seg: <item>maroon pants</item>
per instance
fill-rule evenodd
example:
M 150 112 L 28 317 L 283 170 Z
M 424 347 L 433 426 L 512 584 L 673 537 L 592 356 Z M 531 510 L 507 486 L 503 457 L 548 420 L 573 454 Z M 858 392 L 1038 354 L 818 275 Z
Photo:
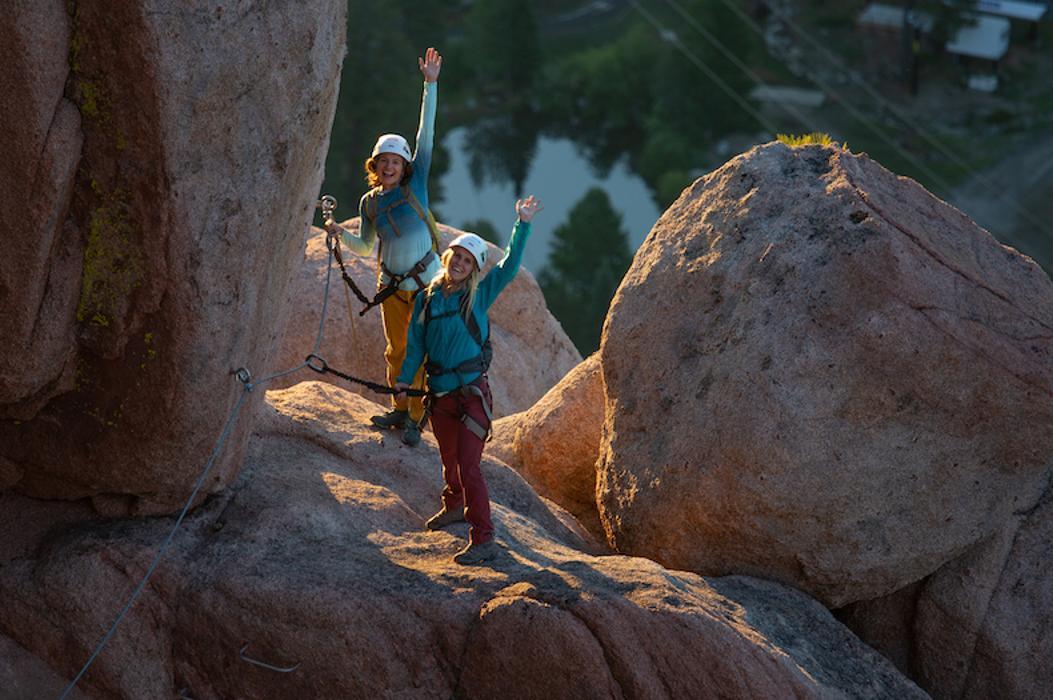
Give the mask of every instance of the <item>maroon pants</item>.
M 463 508 L 465 519 L 470 525 L 469 538 L 470 543 L 482 543 L 493 539 L 493 526 L 491 518 L 488 490 L 480 468 L 484 442 L 466 427 L 461 420 L 462 413 L 467 413 L 483 428 L 490 427 L 480 397 L 456 390 L 432 401 L 431 428 L 438 442 L 443 468 L 444 489 L 442 493 L 442 501 L 445 511 L 455 511 Z M 486 396 L 488 404 L 493 404 L 485 375 L 473 382 Z

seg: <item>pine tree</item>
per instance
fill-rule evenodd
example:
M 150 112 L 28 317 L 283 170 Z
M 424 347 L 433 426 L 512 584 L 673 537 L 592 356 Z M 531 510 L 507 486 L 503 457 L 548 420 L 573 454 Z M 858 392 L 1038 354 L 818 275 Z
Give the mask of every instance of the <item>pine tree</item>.
M 488 220 L 483 218 L 464 222 L 459 228 L 463 231 L 468 232 L 472 232 L 489 242 L 493 243 L 499 247 L 503 247 L 504 243 L 494 224 Z
M 612 298 L 632 259 L 627 234 L 622 228 L 622 216 L 614 210 L 606 193 L 601 188 L 592 188 L 569 212 L 567 221 L 555 229 L 547 267 L 539 274 L 538 279 L 549 309 L 560 322 L 583 356 L 590 354 L 598 348 L 603 324 Z

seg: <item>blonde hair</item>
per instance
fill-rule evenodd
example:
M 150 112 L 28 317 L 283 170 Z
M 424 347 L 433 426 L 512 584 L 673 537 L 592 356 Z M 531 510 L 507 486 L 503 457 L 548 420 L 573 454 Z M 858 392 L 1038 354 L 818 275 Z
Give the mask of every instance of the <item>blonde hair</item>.
M 369 157 L 364 163 L 364 169 L 366 173 L 365 178 L 371 189 L 377 187 L 381 184 L 379 177 L 376 172 L 376 162 L 374 157 Z M 404 165 L 403 175 L 400 181 L 400 186 L 407 184 L 412 176 L 413 172 L 413 168 L 412 163 L 404 160 Z
M 465 300 L 462 304 L 462 314 L 466 317 L 471 314 L 480 280 L 480 270 L 473 257 L 473 270 L 463 284 L 466 288 Z M 447 265 L 453 254 L 453 248 L 447 248 L 440 257 L 442 267 L 427 286 L 425 303 L 429 303 L 434 292 L 448 281 Z

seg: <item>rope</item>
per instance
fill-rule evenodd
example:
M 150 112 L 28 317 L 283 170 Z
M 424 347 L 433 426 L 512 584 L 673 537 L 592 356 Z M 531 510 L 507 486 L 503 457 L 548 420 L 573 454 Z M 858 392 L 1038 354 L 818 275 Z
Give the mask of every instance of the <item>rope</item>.
M 76 676 L 65 689 L 58 700 L 63 700 L 68 697 L 78 682 L 82 678 L 114 634 L 120 624 L 142 592 L 161 560 L 202 486 L 228 436 L 247 395 L 251 390 L 251 385 L 244 381 L 244 387 L 227 420 L 219 439 L 197 481 L 192 492 L 171 530 L 155 555 L 147 571 L 127 602 L 104 636 Z
M 333 251 L 330 247 L 327 265 L 327 271 L 324 289 L 322 309 L 317 336 L 310 356 L 316 354 L 320 348 L 324 335 L 324 327 L 327 315 L 330 287 L 333 265 Z M 265 377 L 254 384 L 249 385 L 250 389 L 256 386 L 261 386 L 273 380 L 307 367 L 307 360 L 294 367 Z
M 269 375 L 253 383 L 250 372 L 243 367 L 235 371 L 234 375 L 243 385 L 243 390 L 229 415 L 216 444 L 196 482 L 191 494 L 164 541 L 159 548 L 141 581 L 108 630 L 75 677 L 66 687 L 58 699 L 65 700 L 88 670 L 116 632 L 118 627 L 140 595 L 159 564 L 204 483 L 229 435 L 246 397 L 252 390 L 273 380 L 307 367 L 317 372 L 333 374 L 351 382 L 361 384 L 378 393 L 391 394 L 397 393 L 390 387 L 356 378 L 330 368 L 317 353 L 323 340 L 333 265 L 333 251 L 330 247 L 319 328 L 312 351 L 301 364 L 289 369 Z M 410 389 L 405 392 L 410 396 L 424 396 L 427 392 Z
M 727 60 L 733 64 L 755 84 L 761 86 L 765 84 L 764 80 L 738 57 L 735 53 L 708 30 L 682 7 L 672 0 L 666 0 L 667 4 L 671 5 L 677 12 L 686 21 L 723 55 Z M 811 128 L 812 121 L 789 103 L 784 100 L 777 103 L 780 108 L 806 128 Z
M 968 175 L 975 178 L 985 189 L 1038 229 L 1039 233 L 1050 233 L 1051 229 L 1031 211 L 1006 194 L 986 176 L 973 168 L 955 152 L 941 143 L 906 115 L 854 71 L 849 69 L 841 58 L 832 52 L 769 0 L 764 0 L 764 4 L 775 16 L 818 50 L 845 75 L 864 90 L 884 108 L 894 115 L 904 125 L 960 168 Z M 825 94 L 840 104 L 849 114 L 936 185 L 948 196 L 955 190 L 950 183 L 899 145 L 896 140 L 862 112 L 854 107 L 851 101 L 810 70 L 807 76 Z M 675 0 L 665 0 L 685 21 L 701 34 L 754 82 L 760 86 L 763 80 L 746 66 L 710 32 L 706 29 Z M 731 0 L 718 0 L 763 39 L 764 29 Z M 803 114 L 780 102 L 782 108 L 800 121 L 804 122 Z M 644 17 L 661 32 L 669 30 L 652 18 Z M 631 2 L 641 15 L 645 15 L 636 2 Z M 688 55 L 695 64 L 700 62 L 692 55 Z M 757 116 L 750 110 L 751 116 Z

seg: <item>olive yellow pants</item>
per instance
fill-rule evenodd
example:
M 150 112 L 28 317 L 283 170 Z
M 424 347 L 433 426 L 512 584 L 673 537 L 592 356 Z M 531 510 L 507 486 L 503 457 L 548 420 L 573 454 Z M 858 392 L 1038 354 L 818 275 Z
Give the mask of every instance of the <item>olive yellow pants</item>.
M 381 303 L 381 312 L 386 344 L 385 354 L 387 382 L 389 386 L 394 386 L 406 355 L 407 335 L 413 309 L 414 299 L 416 292 L 398 290 Z M 395 410 L 408 410 L 411 419 L 419 423 L 424 415 L 423 397 L 408 397 L 399 401 L 392 399 Z M 424 371 L 423 366 L 417 371 L 412 384 L 412 389 L 424 389 Z

